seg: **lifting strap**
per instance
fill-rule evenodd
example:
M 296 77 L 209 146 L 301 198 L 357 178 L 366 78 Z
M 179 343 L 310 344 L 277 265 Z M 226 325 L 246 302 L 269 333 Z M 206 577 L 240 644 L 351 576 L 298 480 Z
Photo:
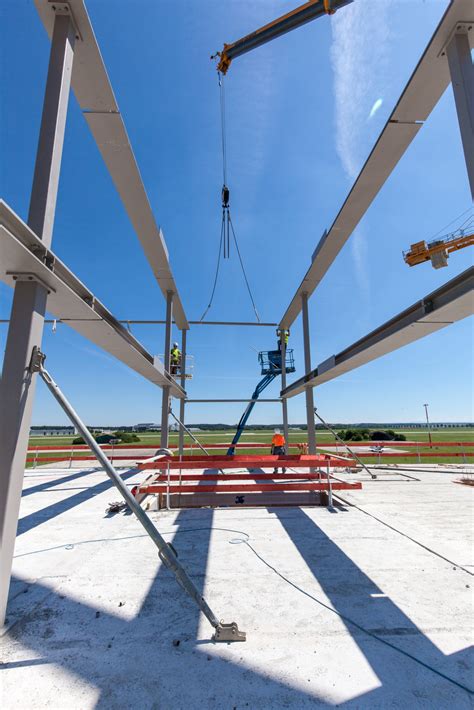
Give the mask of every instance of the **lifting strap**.
M 214 281 L 208 305 L 201 317 L 199 322 L 202 322 L 210 309 L 212 305 L 216 289 L 220 267 L 221 259 L 221 255 L 227 260 L 230 256 L 230 238 L 231 232 L 236 249 L 239 261 L 250 298 L 257 321 L 260 322 L 260 318 L 255 303 L 243 262 L 230 212 L 230 192 L 227 182 L 227 158 L 226 135 L 225 98 L 224 82 L 223 75 L 218 70 L 218 77 L 220 100 L 221 132 L 221 141 L 223 176 L 223 184 L 221 192 L 222 210 L 221 230 L 216 270 Z

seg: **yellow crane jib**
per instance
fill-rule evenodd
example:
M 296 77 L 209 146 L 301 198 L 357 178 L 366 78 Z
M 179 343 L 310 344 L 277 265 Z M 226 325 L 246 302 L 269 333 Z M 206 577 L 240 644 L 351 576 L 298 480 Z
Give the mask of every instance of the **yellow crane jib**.
M 341 7 L 350 3 L 354 0 L 309 0 L 309 1 L 242 38 L 230 44 L 225 43 L 221 52 L 216 52 L 210 59 L 218 58 L 217 70 L 222 74 L 226 74 L 233 59 L 262 45 L 306 23 L 325 15 L 332 15 Z
M 474 234 L 463 234 L 456 233 L 447 237 L 439 238 L 428 243 L 422 241 L 412 244 L 409 250 L 403 253 L 404 260 L 410 267 L 427 261 L 431 261 L 433 268 L 437 269 L 447 266 L 449 254 L 469 246 L 474 245 Z

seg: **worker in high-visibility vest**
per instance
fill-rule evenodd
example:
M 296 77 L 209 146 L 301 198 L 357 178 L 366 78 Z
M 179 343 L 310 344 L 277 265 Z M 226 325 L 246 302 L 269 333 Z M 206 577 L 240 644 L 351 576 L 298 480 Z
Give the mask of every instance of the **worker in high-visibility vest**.
M 174 375 L 178 374 L 178 370 L 181 365 L 181 351 L 179 350 L 178 343 L 174 342 L 172 348 L 170 352 L 170 366 L 171 374 Z
M 289 329 L 283 329 L 285 330 L 277 329 L 278 347 L 279 350 L 281 350 L 281 346 L 282 340 L 284 341 L 285 345 L 285 351 L 286 351 L 288 344 L 290 332 Z
M 271 455 L 286 455 L 286 444 L 284 436 L 281 434 L 280 429 L 275 429 L 271 444 Z M 275 467 L 273 472 L 274 474 L 278 473 L 278 467 Z M 286 473 L 286 468 L 282 468 L 282 473 Z

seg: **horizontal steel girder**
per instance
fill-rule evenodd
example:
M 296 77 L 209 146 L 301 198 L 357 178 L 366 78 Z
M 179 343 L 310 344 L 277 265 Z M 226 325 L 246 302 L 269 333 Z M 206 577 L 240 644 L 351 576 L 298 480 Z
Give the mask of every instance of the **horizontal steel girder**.
M 447 58 L 443 53 L 443 49 L 457 22 L 469 20 L 473 14 L 472 0 L 452 0 L 439 24 L 368 158 L 330 229 L 324 233 L 312 257 L 312 263 L 279 324 L 280 328 L 286 329 L 290 327 L 301 311 L 301 296 L 305 291 L 310 297 L 322 280 L 344 245 L 354 231 L 414 138 L 450 83 L 450 76 Z M 470 32 L 471 44 L 474 32 Z
M 301 393 L 308 387 L 315 387 L 439 330 L 474 313 L 474 267 L 471 267 L 458 276 L 382 325 L 338 354 L 327 359 L 310 372 L 291 384 L 281 392 L 281 397 L 291 397 Z
M 48 291 L 47 310 L 59 318 L 70 318 L 70 327 L 153 383 L 161 387 L 170 385 L 172 396 L 181 398 L 185 396 L 185 392 L 165 370 L 162 364 L 153 358 L 125 327 L 119 323 L 103 304 L 84 285 L 43 243 L 35 233 L 0 199 L 0 279 L 11 286 L 18 280 L 37 281 L 45 286 Z

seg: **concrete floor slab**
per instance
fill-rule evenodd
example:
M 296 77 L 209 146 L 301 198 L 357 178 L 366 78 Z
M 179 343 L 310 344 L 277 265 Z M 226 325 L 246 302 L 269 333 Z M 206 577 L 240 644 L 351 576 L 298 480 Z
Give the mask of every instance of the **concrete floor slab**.
M 102 471 L 53 468 L 26 471 L 7 630 L 1 638 L 1 706 L 7 710 L 22 708 L 280 708 L 471 708 L 473 599 L 472 488 L 452 484 L 459 472 L 445 467 L 398 467 L 372 481 L 365 477 L 362 491 L 343 492 L 344 505 L 336 508 L 290 508 L 163 511 L 150 514 L 164 536 L 176 546 L 181 561 L 219 618 L 236 621 L 248 634 L 247 643 L 218 645 L 210 641 L 211 627 L 160 562 L 156 550 L 133 516 L 122 513 L 109 517 L 104 513 L 108 503 L 119 498 Z M 133 472 L 125 476 L 130 486 L 144 476 Z

